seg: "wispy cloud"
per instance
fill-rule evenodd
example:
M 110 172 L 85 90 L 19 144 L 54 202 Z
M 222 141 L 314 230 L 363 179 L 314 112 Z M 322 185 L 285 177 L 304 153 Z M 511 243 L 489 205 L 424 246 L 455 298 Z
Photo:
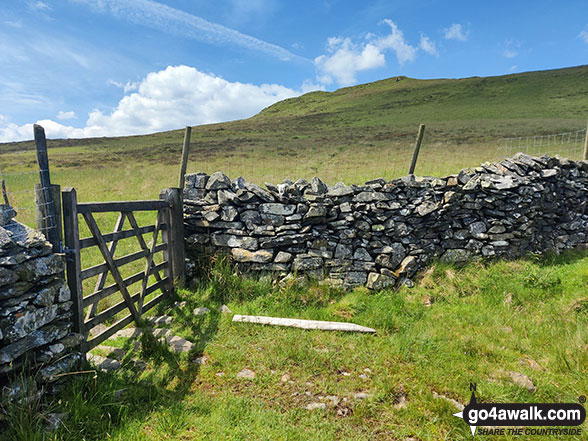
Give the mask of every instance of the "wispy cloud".
M 74 111 L 59 111 L 59 112 L 56 117 L 57 119 L 62 120 L 67 120 L 76 119 L 77 117 Z
M 46 3 L 41 1 L 29 1 L 28 4 L 31 9 L 42 11 L 51 11 L 52 7 Z
M 138 82 L 134 82 L 128 81 L 125 83 L 118 82 L 113 80 L 108 80 L 107 84 L 113 85 L 119 88 L 124 90 L 125 94 L 138 88 L 139 84 Z
M 467 41 L 469 36 L 469 31 L 465 30 L 462 24 L 452 24 L 449 28 L 445 29 L 445 36 L 444 34 L 445 39 L 452 40 L 463 41 Z
M 578 37 L 582 39 L 586 43 L 588 44 L 588 26 L 587 24 L 586 28 L 579 33 Z
M 23 23 L 19 20 L 15 20 L 13 21 L 7 20 L 9 21 L 4 21 L 4 24 L 13 28 L 19 29 L 23 27 Z
M 511 59 L 514 58 L 519 55 L 518 51 L 522 44 L 518 41 L 512 40 L 507 40 L 505 43 L 505 48 L 503 52 L 504 57 Z
M 79 3 L 87 4 L 96 11 L 107 12 L 119 18 L 168 33 L 217 45 L 224 45 L 237 46 L 265 53 L 282 60 L 307 60 L 294 54 L 283 48 L 218 24 L 210 22 L 202 18 L 168 6 L 151 0 L 72 0 Z
M 425 52 L 431 55 L 439 57 L 439 54 L 435 44 L 429 37 L 424 34 L 421 34 L 419 47 Z

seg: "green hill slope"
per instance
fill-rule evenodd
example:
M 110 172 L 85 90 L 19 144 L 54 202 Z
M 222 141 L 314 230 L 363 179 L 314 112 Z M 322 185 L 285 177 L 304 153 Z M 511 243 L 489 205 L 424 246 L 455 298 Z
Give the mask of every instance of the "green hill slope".
M 258 181 L 317 175 L 328 181 L 337 180 L 357 181 L 375 175 L 390 177 L 405 173 L 419 122 L 427 125 L 423 148 L 417 169 L 418 173 L 435 174 L 446 173 L 506 154 L 497 150 L 497 138 L 546 134 L 584 129 L 588 115 L 588 66 L 480 78 L 419 80 L 405 77 L 397 77 L 329 92 L 314 92 L 276 103 L 249 119 L 194 127 L 190 169 L 210 171 L 221 169 L 234 175 L 239 174 Z M 110 163 L 132 163 L 154 161 L 172 166 L 179 162 L 183 130 L 139 136 L 74 140 L 54 140 L 49 143 L 51 161 L 59 167 L 105 166 Z M 0 144 L 0 153 L 34 149 L 33 142 Z M 6 165 L 16 160 L 5 154 L 2 159 Z

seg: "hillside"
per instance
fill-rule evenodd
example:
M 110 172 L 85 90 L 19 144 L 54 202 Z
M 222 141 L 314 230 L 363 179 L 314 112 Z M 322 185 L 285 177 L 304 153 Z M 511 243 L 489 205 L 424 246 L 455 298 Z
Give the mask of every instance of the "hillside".
M 405 77 L 397 77 L 329 92 L 314 92 L 274 104 L 249 119 L 194 127 L 192 138 L 189 171 L 223 171 L 232 177 L 241 175 L 253 182 L 280 182 L 287 177 L 293 179 L 319 176 L 329 184 L 339 180 L 357 184 L 379 176 L 390 178 L 406 174 L 418 125 L 425 122 L 427 128 L 417 167 L 418 174 L 447 174 L 468 166 L 514 154 L 498 149 L 498 138 L 549 134 L 585 129 L 588 112 L 588 65 L 569 68 L 481 78 L 419 80 Z M 121 180 L 127 182 L 130 175 L 145 187 L 144 178 L 149 178 L 148 187 L 157 189 L 176 184 L 183 136 L 183 129 L 140 136 L 58 140 L 49 141 L 50 159 L 53 171 L 63 173 L 62 185 L 80 186 L 80 171 L 104 182 L 104 194 L 110 194 L 114 187 L 113 166 L 127 170 Z M 0 153 L 3 170 L 34 167 L 33 142 L 0 144 Z M 120 183 L 116 191 L 119 196 L 136 197 L 139 190 Z M 566 155 L 569 151 L 553 151 Z

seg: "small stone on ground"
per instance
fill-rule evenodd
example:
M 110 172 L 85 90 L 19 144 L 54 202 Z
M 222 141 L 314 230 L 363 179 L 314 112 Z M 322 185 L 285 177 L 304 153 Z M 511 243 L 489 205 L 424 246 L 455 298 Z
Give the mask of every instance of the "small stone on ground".
M 237 376 L 235 377 L 240 378 L 247 379 L 251 380 L 255 378 L 256 376 L 255 372 L 249 369 L 244 369 L 235 375 Z
M 220 312 L 222 313 L 231 314 L 232 312 L 228 306 L 224 305 L 223 304 L 220 308 Z
M 454 405 L 457 409 L 461 411 L 463 410 L 465 406 L 459 402 L 455 400 L 444 395 L 439 394 L 434 391 L 432 393 L 435 398 L 443 399 L 449 402 Z
M 87 356 L 87 360 L 92 364 L 98 369 L 105 372 L 111 372 L 120 369 L 121 365 L 119 361 L 104 357 L 88 353 Z
M 207 314 L 211 310 L 205 307 L 201 307 L 199 308 L 195 308 L 194 310 L 194 314 L 195 316 L 199 316 Z
M 307 410 L 326 409 L 326 407 L 327 407 L 325 403 L 314 402 L 309 404 L 305 407 Z
M 510 377 L 515 384 L 521 387 L 526 389 L 530 392 L 535 392 L 536 388 L 534 384 L 531 379 L 527 376 L 518 372 L 507 372 L 506 374 Z
M 333 395 L 329 395 L 324 398 L 329 401 L 334 405 L 332 406 L 336 406 L 339 404 L 340 400 L 338 396 Z
M 210 359 L 211 358 L 207 355 L 203 355 L 193 359 L 193 362 L 198 365 L 205 365 Z
M 47 421 L 46 430 L 49 432 L 55 432 L 62 425 L 64 420 L 65 420 L 69 417 L 69 413 L 51 413 L 47 415 Z

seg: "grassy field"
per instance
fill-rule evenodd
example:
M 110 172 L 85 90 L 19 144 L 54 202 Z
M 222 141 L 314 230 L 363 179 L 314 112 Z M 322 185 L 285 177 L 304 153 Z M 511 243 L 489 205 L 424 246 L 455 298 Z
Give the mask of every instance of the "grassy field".
M 317 285 L 302 289 L 292 285 L 277 287 L 268 282 L 239 278 L 228 264 L 218 263 L 206 273 L 199 288 L 178 293 L 188 305 L 181 309 L 159 309 L 174 316 L 173 331 L 197 344 L 192 353 L 178 356 L 150 340 L 142 340 L 142 349 L 136 351 L 130 341 L 120 338 L 107 344 L 128 349 L 127 359 L 138 355 L 148 362 L 145 371 L 135 371 L 131 364 L 114 374 L 80 375 L 59 400 L 13 411 L 10 428 L 4 434 L 4 440 L 246 440 L 470 440 L 469 427 L 451 415 L 458 411 L 453 400 L 463 404 L 469 402 L 469 382 L 476 382 L 480 402 L 573 402 L 588 389 L 588 301 L 585 290 L 588 279 L 588 260 L 583 252 L 569 252 L 559 256 L 533 257 L 513 262 L 476 263 L 460 268 L 437 263 L 421 277 L 415 288 L 370 293 L 361 288 L 347 293 Z M 235 313 L 350 321 L 377 329 L 376 335 L 300 330 L 230 322 L 230 315 L 217 312 L 223 302 Z M 70 419 L 54 434 L 44 433 L 42 411 L 67 412 Z M 256 373 L 254 380 L 238 379 L 236 374 L 246 368 Z M 207 316 L 195 317 L 191 310 L 204 305 L 212 310 Z M 512 376 L 526 376 L 536 389 L 516 383 Z M 306 410 L 309 403 L 326 403 L 326 409 Z M 205 356 L 205 365 L 193 363 L 196 356 Z M 587 439 L 583 436 L 565 439 Z
M 471 265 L 463 269 L 435 265 L 415 289 L 372 294 L 360 289 L 349 293 L 318 288 L 277 287 L 238 278 L 225 266 L 209 271 L 209 280 L 194 291 L 180 293 L 190 303 L 186 311 L 171 311 L 176 317 L 175 332 L 191 339 L 212 361 L 201 368 L 190 362 L 191 357 L 179 357 L 147 341 L 142 356 L 149 361 L 146 372 L 133 372 L 131 367 L 116 374 L 78 379 L 59 403 L 43 403 L 43 409 L 64 410 L 71 414 L 65 428 L 53 435 L 40 435 L 43 421 L 34 408 L 13 412 L 7 439 L 133 439 L 150 440 L 167 439 L 465 439 L 469 428 L 452 416 L 453 404 L 432 392 L 465 403 L 469 381 L 476 381 L 484 401 L 574 401 L 576 395 L 586 392 L 586 301 L 584 292 L 588 278 L 588 261 L 583 254 L 570 253 L 558 258 Z M 500 148 L 499 138 L 544 135 L 585 129 L 588 112 L 588 65 L 574 68 L 484 78 L 421 80 L 399 77 L 331 92 L 316 92 L 275 104 L 251 119 L 194 127 L 188 172 L 221 170 L 232 178 L 240 175 L 257 184 L 317 176 L 329 184 L 339 181 L 358 184 L 377 177 L 393 178 L 407 173 L 418 123 L 428 125 L 416 170 L 418 174 L 443 175 L 516 153 Z M 157 199 L 160 189 L 177 185 L 183 130 L 141 136 L 48 141 L 53 183 L 76 188 L 79 201 Z M 214 312 L 200 321 L 191 315 L 191 307 L 207 305 L 213 309 L 226 302 L 234 312 L 354 321 L 378 329 L 377 336 L 330 334 L 232 324 L 227 317 Z M 31 190 L 38 179 L 33 142 L 0 144 L 0 167 L 19 220 L 35 225 Z M 305 411 L 306 403 L 332 394 L 347 402 L 323 411 Z M 519 372 L 530 377 L 538 388 L 534 395 L 513 383 L 509 373 Z M 237 381 L 234 374 L 247 366 L 258 374 L 254 382 Z M 82 265 L 86 267 L 102 262 L 96 249 L 82 253 Z M 116 257 L 137 250 L 136 239 L 121 240 Z M 112 231 L 116 219 L 113 214 L 97 218 L 103 232 Z M 548 151 L 579 159 L 577 144 Z M 126 266 L 123 277 L 144 269 L 144 263 Z M 137 217 L 141 226 L 155 222 L 148 214 Z M 92 292 L 95 278 L 84 281 L 85 294 Z M 124 399 L 115 398 L 115 390 L 130 387 Z M 354 393 L 371 393 L 367 400 L 355 400 Z M 109 299 L 100 304 L 101 311 L 118 299 Z M 112 343 L 130 348 L 126 341 Z M 280 381 L 287 372 L 291 380 Z

